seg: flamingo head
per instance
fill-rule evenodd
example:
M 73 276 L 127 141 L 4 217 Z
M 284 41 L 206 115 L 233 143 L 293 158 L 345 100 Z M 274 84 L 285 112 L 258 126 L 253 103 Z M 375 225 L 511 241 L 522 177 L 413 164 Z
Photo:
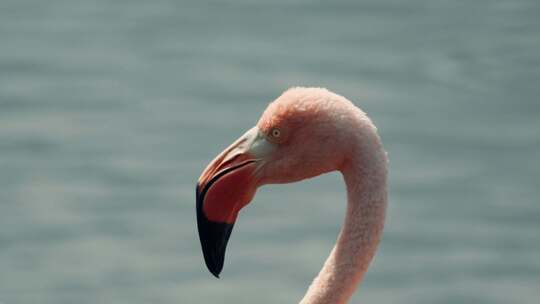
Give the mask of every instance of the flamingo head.
M 285 92 L 267 107 L 256 126 L 249 130 L 221 153 L 208 165 L 199 178 L 196 189 L 198 230 L 205 262 L 209 270 L 214 276 L 218 277 L 223 267 L 226 246 L 239 211 L 252 200 L 258 187 L 265 184 L 290 183 L 340 169 L 348 157 L 355 130 L 351 127 L 362 113 L 344 98 L 324 89 L 312 88 L 294 88 Z

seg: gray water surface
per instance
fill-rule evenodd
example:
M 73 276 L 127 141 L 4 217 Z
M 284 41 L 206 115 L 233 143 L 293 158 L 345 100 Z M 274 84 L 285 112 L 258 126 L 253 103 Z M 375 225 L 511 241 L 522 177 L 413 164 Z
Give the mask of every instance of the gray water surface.
M 539 303 L 540 279 L 540 2 L 534 0 L 496 1 L 269 1 L 257 5 L 251 1 L 133 1 L 1 0 L 0 13 L 0 304 L 51 303 L 296 303 L 324 262 L 335 240 L 345 211 L 344 185 L 337 172 L 298 184 L 263 187 L 239 219 L 231 239 L 222 279 L 213 279 L 203 263 L 196 229 L 194 192 L 196 179 L 207 163 L 234 139 L 255 124 L 266 104 L 293 85 L 324 86 L 349 98 L 366 111 L 376 123 L 390 157 L 390 203 L 384 238 L 377 256 L 353 303 Z

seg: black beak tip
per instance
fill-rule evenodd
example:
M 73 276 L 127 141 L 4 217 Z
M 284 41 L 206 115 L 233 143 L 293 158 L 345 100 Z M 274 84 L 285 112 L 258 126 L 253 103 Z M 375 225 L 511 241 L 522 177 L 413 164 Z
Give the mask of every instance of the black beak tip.
M 206 265 L 211 274 L 218 278 L 223 268 L 225 254 L 224 250 L 220 250 L 215 247 L 215 243 L 205 241 L 201 243 L 205 262 Z
M 215 278 L 220 279 L 219 274 L 220 276 L 220 271 L 218 272 L 219 271 L 214 271 L 210 270 L 210 271 Z
M 197 212 L 197 220 L 199 236 L 205 262 L 208 269 L 217 279 L 223 269 L 226 247 L 234 225 L 232 224 L 215 222 L 210 220 L 204 215 L 202 206 L 204 197 L 207 189 L 203 189 L 201 193 L 198 183 L 196 190 Z

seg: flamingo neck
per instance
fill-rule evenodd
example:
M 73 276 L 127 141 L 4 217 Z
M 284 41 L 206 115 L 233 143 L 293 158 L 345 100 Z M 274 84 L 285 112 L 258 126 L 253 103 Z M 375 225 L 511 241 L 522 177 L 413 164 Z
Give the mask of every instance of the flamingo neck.
M 362 150 L 368 152 L 358 153 L 341 169 L 347 189 L 347 203 L 346 216 L 335 246 L 320 272 L 313 282 L 300 304 L 339 304 L 346 303 L 354 292 L 365 274 L 378 246 L 382 233 L 387 202 L 386 179 L 386 154 L 383 150 L 379 139 L 375 134 L 374 141 Z

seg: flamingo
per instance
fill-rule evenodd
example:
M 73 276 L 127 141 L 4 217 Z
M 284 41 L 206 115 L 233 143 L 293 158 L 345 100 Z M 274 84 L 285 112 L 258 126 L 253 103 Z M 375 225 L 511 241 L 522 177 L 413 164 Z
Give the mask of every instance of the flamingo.
M 209 271 L 218 279 L 223 267 L 226 247 L 239 211 L 252 200 L 258 187 L 267 184 L 292 183 L 336 170 L 341 172 L 346 186 L 347 196 L 346 215 L 336 243 L 329 256 L 300 303 L 305 304 L 340 304 L 348 301 L 362 280 L 377 249 L 383 229 L 387 202 L 387 157 L 376 128 L 365 113 L 344 97 L 322 88 L 295 87 L 288 90 L 268 105 L 257 124 L 216 157 L 201 174 L 196 187 L 196 206 L 198 230 L 205 262 Z

